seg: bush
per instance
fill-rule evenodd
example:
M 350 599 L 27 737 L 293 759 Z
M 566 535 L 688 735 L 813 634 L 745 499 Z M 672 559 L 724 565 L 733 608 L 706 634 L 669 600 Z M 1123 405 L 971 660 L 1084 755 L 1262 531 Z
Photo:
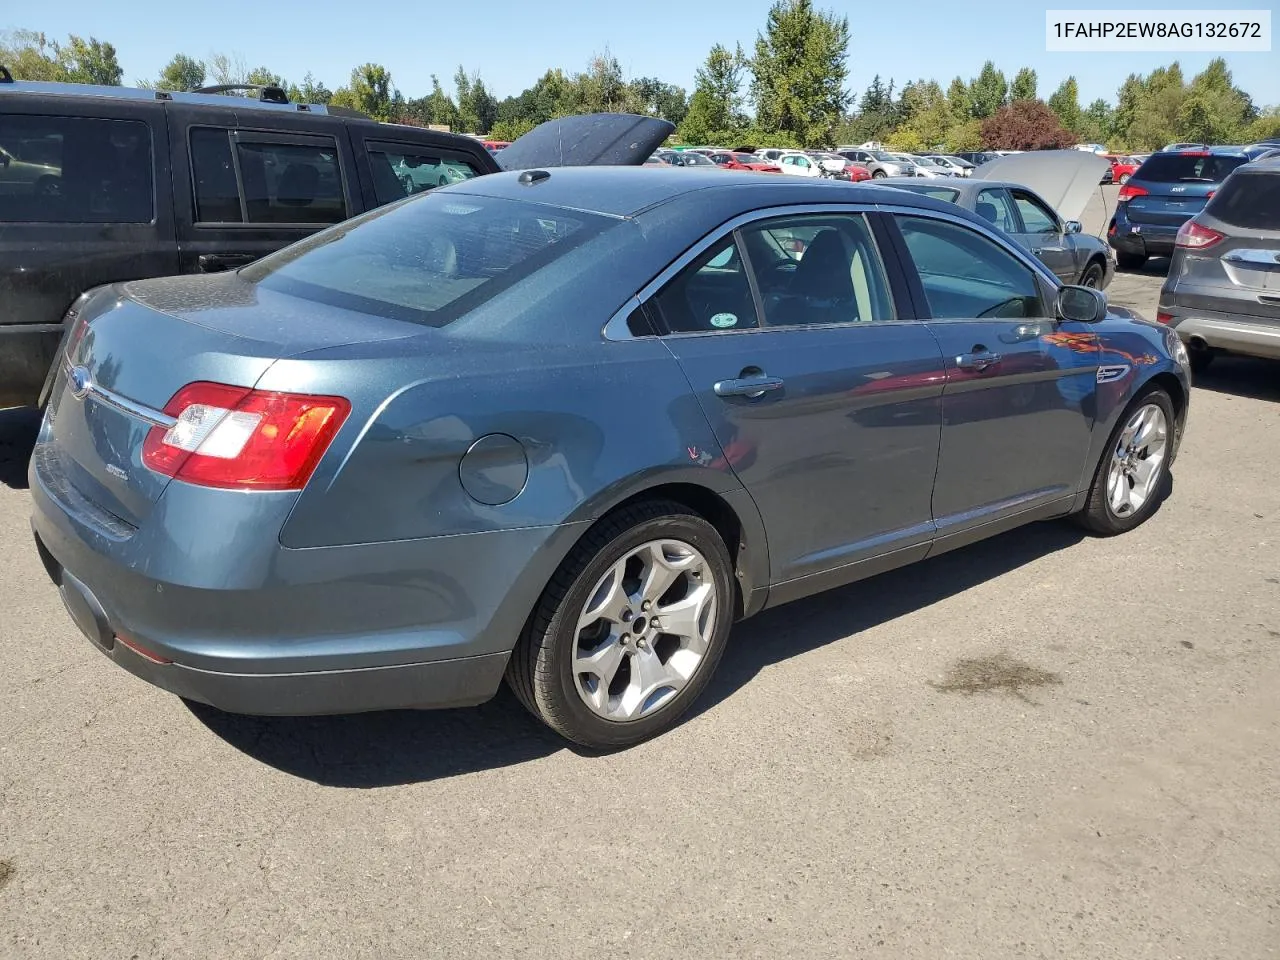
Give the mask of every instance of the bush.
M 982 140 L 990 149 L 1013 150 L 1065 149 L 1071 147 L 1076 141 L 1075 135 L 1065 128 L 1058 117 L 1047 105 L 1040 101 L 1018 101 L 1001 108 L 982 123 L 981 132 Z

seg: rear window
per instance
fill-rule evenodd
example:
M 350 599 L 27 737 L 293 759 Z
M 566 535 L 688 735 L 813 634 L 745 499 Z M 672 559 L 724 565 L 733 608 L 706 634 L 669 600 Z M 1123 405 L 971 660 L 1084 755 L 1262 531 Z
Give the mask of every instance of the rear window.
M 0 114 L 0 221 L 60 223 L 149 223 L 154 217 L 153 166 L 151 132 L 146 122 L 104 119 Z
M 1152 155 L 1135 174 L 1135 179 L 1158 183 L 1199 182 L 1221 182 L 1237 167 L 1246 162 L 1245 157 L 1169 153 Z
M 1230 177 L 1208 203 L 1206 210 L 1207 214 L 1227 224 L 1246 229 L 1269 230 L 1280 230 L 1280 171 L 1272 173 L 1243 173 Z
M 959 195 L 959 191 L 951 188 L 901 183 L 896 183 L 892 186 L 898 189 L 902 189 L 924 195 L 940 201 L 955 203 Z
M 473 196 L 429 193 L 407 203 L 381 208 L 314 235 L 240 270 L 240 277 L 281 293 L 353 310 L 434 327 L 443 326 L 540 269 L 615 223 L 612 219 L 537 204 Z

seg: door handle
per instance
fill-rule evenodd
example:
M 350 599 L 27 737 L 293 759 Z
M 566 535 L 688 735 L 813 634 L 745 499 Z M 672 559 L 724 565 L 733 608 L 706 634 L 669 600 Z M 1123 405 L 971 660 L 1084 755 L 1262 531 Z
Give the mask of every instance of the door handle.
M 784 382 L 781 378 L 768 376 L 762 374 L 750 374 L 734 379 L 719 381 L 715 383 L 713 389 L 716 395 L 722 397 L 742 396 L 754 399 L 763 396 L 765 393 L 783 388 Z
M 252 254 L 202 254 L 198 256 L 197 265 L 200 272 L 218 272 L 246 265 L 258 258 Z
M 956 365 L 961 369 L 982 372 L 999 363 L 1002 358 L 1000 354 L 994 353 L 980 347 L 975 347 L 973 352 L 956 357 Z

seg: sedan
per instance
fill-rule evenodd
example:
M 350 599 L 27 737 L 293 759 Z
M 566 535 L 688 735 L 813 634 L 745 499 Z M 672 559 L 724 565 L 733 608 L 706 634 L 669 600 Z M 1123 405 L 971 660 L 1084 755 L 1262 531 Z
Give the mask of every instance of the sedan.
M 505 679 L 528 709 L 565 737 L 593 748 L 623 748 L 671 728 L 708 686 L 735 620 L 1037 520 L 1067 516 L 1101 536 L 1131 531 L 1158 509 L 1183 432 L 1190 390 L 1184 350 L 1171 330 L 1110 311 L 1100 291 L 1066 285 L 994 225 L 952 204 L 889 188 L 743 173 L 545 166 L 457 183 L 360 215 L 231 273 L 114 284 L 79 301 L 29 469 L 36 547 L 76 626 L 114 663 L 166 691 L 237 713 L 298 715 L 475 704 L 491 698 Z
M 773 173 L 780 172 L 777 164 L 763 160 L 752 153 L 740 153 L 729 151 L 717 151 L 709 155 L 709 159 L 722 169 Z

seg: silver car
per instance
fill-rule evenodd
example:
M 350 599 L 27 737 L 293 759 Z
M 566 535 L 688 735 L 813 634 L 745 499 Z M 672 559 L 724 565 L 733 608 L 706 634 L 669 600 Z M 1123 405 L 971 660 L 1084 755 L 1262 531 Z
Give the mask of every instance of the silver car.
M 839 152 L 839 155 L 851 163 L 866 168 L 874 179 L 882 179 L 888 177 L 919 176 L 916 164 L 908 159 L 900 158 L 883 151 L 855 149 Z
M 1218 352 L 1280 359 L 1280 157 L 1243 164 L 1228 176 L 1201 213 L 1186 222 L 1178 232 L 1169 272 L 1160 294 L 1157 320 L 1172 327 L 1189 349 L 1193 370 L 1204 370 Z

